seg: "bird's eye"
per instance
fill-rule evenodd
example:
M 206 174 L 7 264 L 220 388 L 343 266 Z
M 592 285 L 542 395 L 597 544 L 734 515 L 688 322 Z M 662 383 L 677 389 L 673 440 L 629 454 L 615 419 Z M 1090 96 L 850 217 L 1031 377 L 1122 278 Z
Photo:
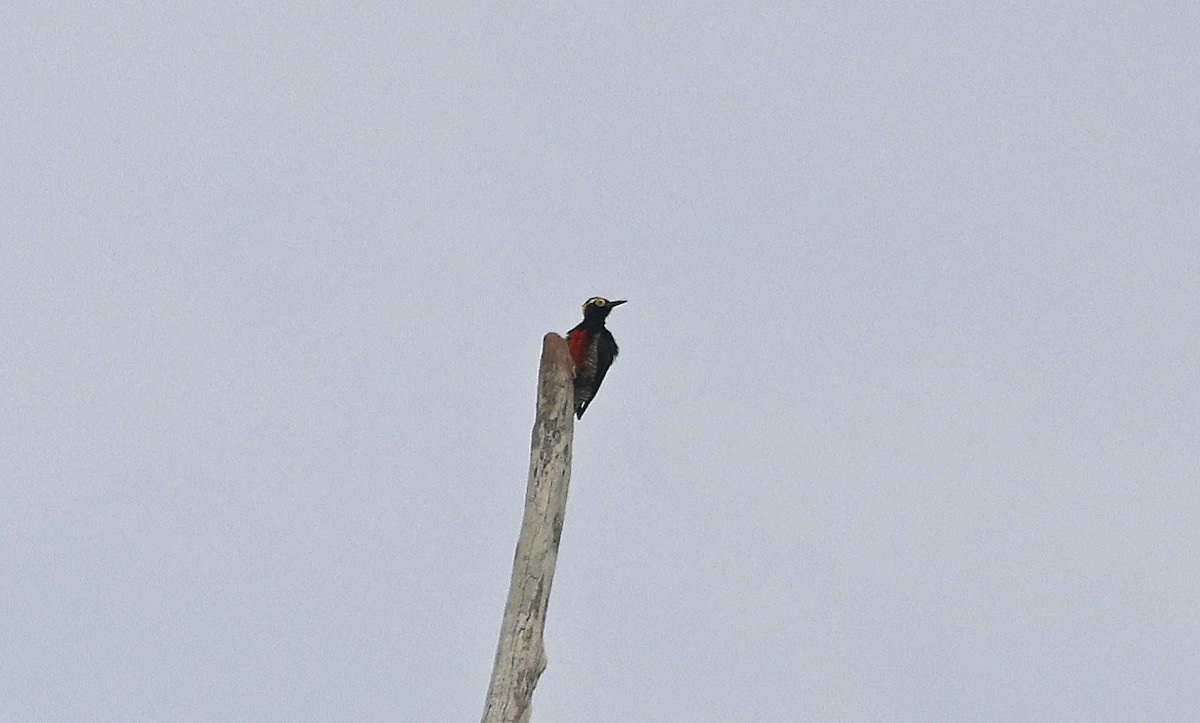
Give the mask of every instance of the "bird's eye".
M 604 298 L 597 298 L 593 300 L 594 305 L 601 307 L 605 306 L 607 302 Z

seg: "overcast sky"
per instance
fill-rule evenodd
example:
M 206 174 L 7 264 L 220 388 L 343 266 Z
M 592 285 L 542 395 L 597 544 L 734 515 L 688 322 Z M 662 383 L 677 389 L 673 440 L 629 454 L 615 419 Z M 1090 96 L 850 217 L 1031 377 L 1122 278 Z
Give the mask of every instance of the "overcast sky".
M 858 4 L 648 4 L 238 3 L 5 3 L 0 24 L 0 719 L 15 721 L 475 721 L 481 715 L 521 517 L 541 335 L 572 327 L 587 296 L 630 299 L 609 318 L 623 352 L 576 432 L 571 497 L 549 612 L 547 669 L 533 699 L 535 722 L 1186 720 L 1200 707 L 1200 10 L 1187 3 Z

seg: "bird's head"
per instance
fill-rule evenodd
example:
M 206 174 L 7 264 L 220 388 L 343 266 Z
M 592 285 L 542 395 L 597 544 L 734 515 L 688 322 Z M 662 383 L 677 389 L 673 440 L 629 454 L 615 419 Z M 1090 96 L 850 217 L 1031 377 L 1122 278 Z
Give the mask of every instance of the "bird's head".
M 602 297 L 591 297 L 583 305 L 582 310 L 585 318 L 605 318 L 615 306 L 626 303 L 627 300 L 609 300 Z

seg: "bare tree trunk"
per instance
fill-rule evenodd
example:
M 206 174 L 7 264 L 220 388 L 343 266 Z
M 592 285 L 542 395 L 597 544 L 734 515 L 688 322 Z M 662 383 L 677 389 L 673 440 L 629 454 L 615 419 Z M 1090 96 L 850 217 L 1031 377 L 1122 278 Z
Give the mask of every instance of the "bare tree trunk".
M 573 365 L 565 338 L 553 333 L 545 335 L 539 370 L 536 420 L 532 434 L 531 457 L 523 520 L 514 558 L 513 569 L 492 676 L 487 697 L 482 723 L 525 723 L 529 721 L 533 691 L 546 665 L 543 637 L 548 602 L 565 512 L 569 484 L 573 434 Z

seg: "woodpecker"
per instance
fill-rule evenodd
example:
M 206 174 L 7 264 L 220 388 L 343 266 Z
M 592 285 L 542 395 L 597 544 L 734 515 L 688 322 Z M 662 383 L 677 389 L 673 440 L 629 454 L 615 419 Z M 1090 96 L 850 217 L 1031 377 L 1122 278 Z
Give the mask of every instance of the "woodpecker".
M 598 390 L 611 364 L 618 354 L 618 346 L 613 336 L 605 326 L 605 319 L 615 306 L 626 303 L 626 299 L 611 301 L 601 297 L 591 297 L 582 306 L 584 320 L 567 333 L 569 348 L 574 364 L 574 400 L 576 417 L 581 418 Z

